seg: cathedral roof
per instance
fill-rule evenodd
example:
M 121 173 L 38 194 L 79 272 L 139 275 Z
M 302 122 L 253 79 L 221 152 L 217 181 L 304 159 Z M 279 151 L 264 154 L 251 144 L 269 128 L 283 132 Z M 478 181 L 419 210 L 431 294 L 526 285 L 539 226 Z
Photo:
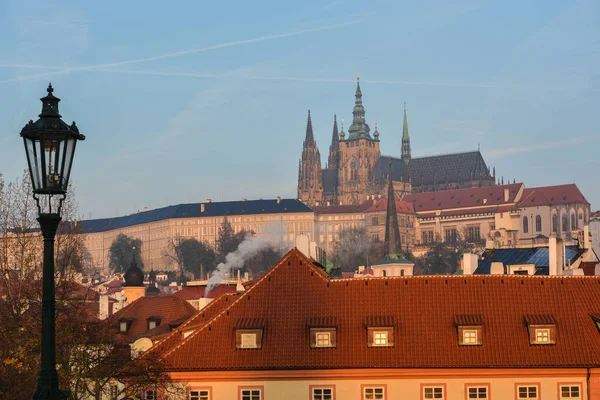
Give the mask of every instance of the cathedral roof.
M 382 179 L 387 178 L 388 172 L 388 161 L 392 161 L 392 177 L 394 181 L 407 181 L 409 178 L 413 186 L 422 186 L 427 185 L 442 184 L 446 182 L 467 182 L 479 179 L 491 179 L 489 172 L 482 155 L 479 151 L 439 155 L 416 158 L 412 158 L 408 164 L 404 163 L 400 158 L 395 158 L 387 156 L 380 157 L 375 166 L 373 172 L 374 179 Z

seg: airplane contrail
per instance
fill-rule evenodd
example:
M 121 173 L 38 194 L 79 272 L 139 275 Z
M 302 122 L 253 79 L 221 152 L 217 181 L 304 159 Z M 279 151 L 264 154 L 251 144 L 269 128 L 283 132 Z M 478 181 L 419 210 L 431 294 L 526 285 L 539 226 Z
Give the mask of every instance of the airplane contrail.
M 255 80 L 278 81 L 289 81 L 313 83 L 355 83 L 356 79 L 332 78 L 296 77 L 274 76 L 234 76 L 227 74 L 215 74 L 197 73 L 177 72 L 159 71 L 137 70 L 113 69 L 98 68 L 94 70 L 95 72 L 116 73 L 136 75 L 162 76 L 171 77 L 210 79 L 239 80 Z M 362 79 L 362 82 L 374 84 L 413 85 L 443 87 L 463 87 L 486 88 L 494 88 L 499 86 L 494 84 L 459 82 L 437 82 L 417 81 L 395 80 L 374 80 Z
M 303 30 L 269 35 L 248 39 L 239 40 L 198 48 L 163 54 L 155 56 L 109 63 L 84 66 L 69 67 L 58 69 L 55 67 L 44 67 L 47 69 L 52 69 L 52 71 L 31 75 L 18 77 L 4 80 L 0 80 L 0 84 L 27 80 L 36 79 L 41 77 L 61 75 L 78 71 L 89 71 L 127 65 L 159 60 L 197 53 L 213 50 L 249 44 L 264 41 L 301 35 L 340 28 L 362 22 L 362 19 L 352 21 Z M 28 65 L 26 64 L 14 64 L 15 66 L 20 65 Z M 3 64 L 4 67 L 10 64 Z

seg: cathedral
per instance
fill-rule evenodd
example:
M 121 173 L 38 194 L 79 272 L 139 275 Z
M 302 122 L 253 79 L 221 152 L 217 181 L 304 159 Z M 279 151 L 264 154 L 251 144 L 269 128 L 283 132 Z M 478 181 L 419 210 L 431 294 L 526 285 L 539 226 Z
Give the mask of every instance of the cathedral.
M 366 122 L 359 77 L 356 89 L 352 124 L 345 133 L 343 123 L 340 130 L 334 115 L 332 138 L 326 167 L 321 169 L 321 156 L 315 140 L 309 109 L 302 155 L 299 161 L 298 182 L 298 199 L 309 205 L 336 205 L 359 204 L 369 199 L 385 197 L 388 178 L 391 173 L 394 190 L 401 198 L 404 193 L 434 191 L 461 188 L 495 185 L 495 170 L 492 175 L 480 152 L 476 151 L 416 158 L 412 158 L 406 110 L 404 112 L 401 153 L 401 157 L 383 156 L 380 152 L 380 135 L 376 123 L 374 133 Z

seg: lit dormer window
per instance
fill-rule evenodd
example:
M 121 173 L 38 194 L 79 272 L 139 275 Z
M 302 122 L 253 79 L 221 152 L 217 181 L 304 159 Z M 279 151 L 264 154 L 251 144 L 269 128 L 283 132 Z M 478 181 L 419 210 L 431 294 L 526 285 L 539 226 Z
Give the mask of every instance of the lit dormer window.
M 337 321 L 335 317 L 314 317 L 309 319 L 308 323 L 310 339 L 310 348 L 333 348 L 337 346 Z
M 132 318 L 122 318 L 118 320 L 118 332 L 121 333 L 127 333 L 130 328 L 132 323 L 134 319 Z
M 480 315 L 468 315 L 462 314 L 460 315 L 455 315 L 454 318 L 455 325 L 457 326 L 458 340 L 458 344 L 462 346 L 473 346 L 482 345 L 483 319 Z
M 263 319 L 258 318 L 243 318 L 238 320 L 235 326 L 236 334 L 236 349 L 262 349 L 262 339 L 265 322 Z
M 152 316 L 147 319 L 147 326 L 148 330 L 151 330 L 159 326 L 162 318 L 158 316 Z
M 395 325 L 394 318 L 390 316 L 371 316 L 367 318 L 365 325 L 367 330 L 367 347 L 394 347 L 394 327 Z
M 556 332 L 557 322 L 553 315 L 526 315 L 525 318 L 529 334 L 530 344 L 535 345 L 551 345 L 556 344 Z
M 126 321 L 121 321 L 119 325 L 119 331 L 122 333 L 126 333 L 127 331 L 127 325 L 128 325 Z

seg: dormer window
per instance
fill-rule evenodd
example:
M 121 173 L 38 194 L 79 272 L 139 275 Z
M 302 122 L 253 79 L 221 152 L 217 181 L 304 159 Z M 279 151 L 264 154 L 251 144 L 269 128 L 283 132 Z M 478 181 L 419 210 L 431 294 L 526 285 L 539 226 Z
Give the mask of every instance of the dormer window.
M 307 323 L 309 329 L 310 343 L 310 348 L 335 348 L 337 345 L 337 319 L 334 317 L 315 317 L 309 319 Z
M 236 335 L 236 349 L 262 349 L 262 340 L 265 321 L 259 318 L 243 318 L 238 320 L 235 325 Z
M 122 318 L 118 320 L 118 332 L 121 333 L 127 333 L 129 330 L 134 319 L 132 318 Z
M 367 330 L 367 347 L 394 347 L 394 327 L 395 325 L 394 318 L 390 316 L 371 316 L 366 318 L 365 326 Z
M 147 319 L 147 326 L 148 330 L 151 330 L 159 326 L 162 318 L 158 316 L 152 316 Z
M 556 344 L 556 332 L 557 322 L 553 315 L 526 315 L 525 319 L 528 329 L 530 341 L 530 345 L 551 345 Z
M 480 315 L 463 315 L 455 315 L 454 318 L 455 325 L 457 326 L 458 340 L 458 344 L 461 346 L 473 346 L 482 345 L 483 319 Z

